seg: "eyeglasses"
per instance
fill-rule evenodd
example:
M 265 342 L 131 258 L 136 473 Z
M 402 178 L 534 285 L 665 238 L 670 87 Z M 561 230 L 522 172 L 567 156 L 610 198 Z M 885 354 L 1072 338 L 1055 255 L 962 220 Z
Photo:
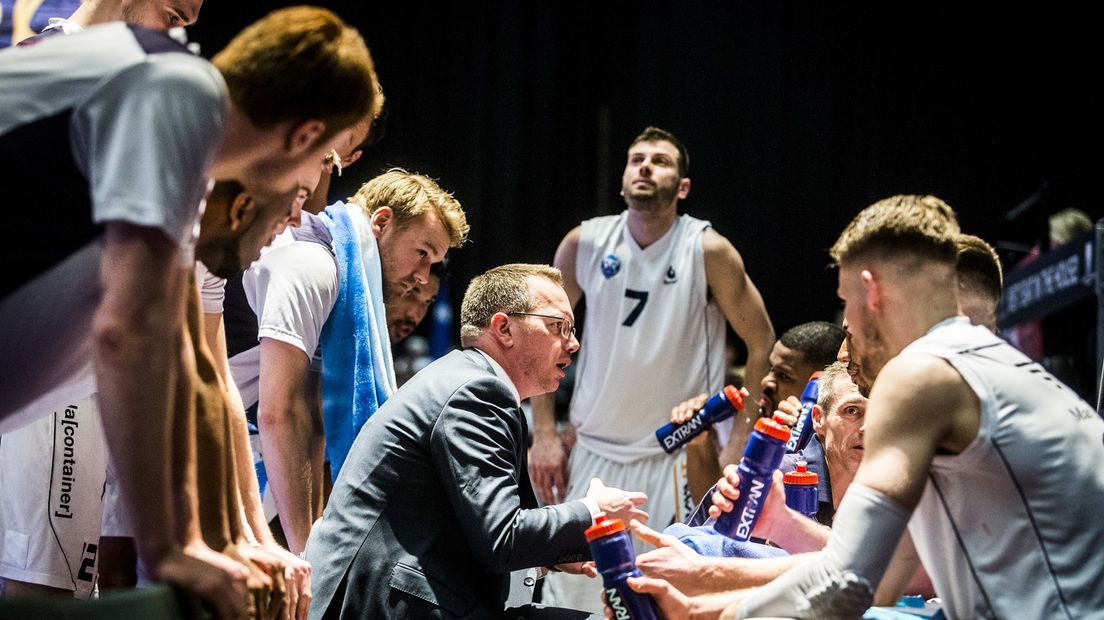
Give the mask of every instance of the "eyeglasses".
M 522 312 L 507 312 L 507 316 L 516 316 L 520 315 L 537 317 L 554 320 L 559 322 L 559 330 L 562 338 L 569 340 L 576 335 L 576 331 L 574 327 L 573 322 L 566 318 L 550 315 Z

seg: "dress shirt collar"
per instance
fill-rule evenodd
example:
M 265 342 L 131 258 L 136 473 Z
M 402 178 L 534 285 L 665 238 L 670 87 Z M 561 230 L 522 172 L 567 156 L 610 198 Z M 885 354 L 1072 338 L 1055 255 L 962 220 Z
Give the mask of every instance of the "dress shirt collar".
M 486 353 L 475 347 L 471 348 L 483 356 L 490 364 L 494 372 L 510 389 L 510 390 L 520 408 L 520 398 L 518 390 L 506 372 L 499 363 Z

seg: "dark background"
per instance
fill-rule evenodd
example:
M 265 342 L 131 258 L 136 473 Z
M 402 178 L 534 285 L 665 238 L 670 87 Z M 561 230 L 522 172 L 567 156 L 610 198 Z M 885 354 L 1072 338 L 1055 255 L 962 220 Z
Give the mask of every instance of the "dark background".
M 1099 175 L 1101 53 L 1092 4 L 955 3 L 897 7 L 887 3 L 700 2 L 696 3 L 519 3 L 326 3 L 364 34 L 375 59 L 389 108 L 385 138 L 333 185 L 331 200 L 351 195 L 359 184 L 393 164 L 433 176 L 462 201 L 472 226 L 471 242 L 452 256 L 454 309 L 470 276 L 506 261 L 550 262 L 561 237 L 582 219 L 623 209 L 618 193 L 626 146 L 647 124 L 659 125 L 680 137 L 690 149 L 692 191 L 683 209 L 711 222 L 739 248 L 779 333 L 801 321 L 832 318 L 839 307 L 826 250 L 853 215 L 873 201 L 897 193 L 933 193 L 957 209 L 963 228 L 997 245 L 1006 260 L 1013 261 L 1046 233 L 1045 216 L 1067 206 L 1079 207 L 1095 220 L 1104 215 L 1093 183 Z M 209 0 L 190 36 L 209 58 L 245 25 L 284 2 L 257 4 Z M 1022 204 L 1030 207 L 1013 222 L 1004 215 Z

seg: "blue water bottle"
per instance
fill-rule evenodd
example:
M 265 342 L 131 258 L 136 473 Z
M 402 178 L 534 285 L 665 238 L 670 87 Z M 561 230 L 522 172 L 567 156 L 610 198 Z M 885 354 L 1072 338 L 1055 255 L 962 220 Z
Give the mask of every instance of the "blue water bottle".
M 603 514 L 598 514 L 595 520 L 595 524 L 589 528 L 585 532 L 597 570 L 601 574 L 607 604 L 616 619 L 656 620 L 658 616 L 654 601 L 650 595 L 633 591 L 626 582 L 628 577 L 639 577 L 643 575 L 636 566 L 633 545 L 623 522 L 618 519 L 609 519 Z
M 777 413 L 774 419 L 760 418 L 749 438 L 738 466 L 740 480 L 738 497 L 732 511 L 721 514 L 713 525 L 715 531 L 738 541 L 747 541 L 750 537 L 772 485 L 772 474 L 779 466 L 786 451 L 786 444 L 790 437 L 790 428 L 782 422 Z
M 787 443 L 787 452 L 795 453 L 804 449 L 813 434 L 812 409 L 818 400 L 820 371 L 815 371 L 810 377 L 800 397 L 801 409 L 796 423 L 793 428 L 790 438 Z
M 669 454 L 675 451 L 715 423 L 732 417 L 735 413 L 744 409 L 745 403 L 745 397 L 749 395 L 746 389 L 738 389 L 731 385 L 727 385 L 708 399 L 703 406 L 686 422 L 679 424 L 669 423 L 658 429 L 655 433 L 657 440 L 662 448 Z
M 816 519 L 819 506 L 818 489 L 818 477 L 816 473 L 807 470 L 807 463 L 803 461 L 797 461 L 795 470 L 784 474 L 784 483 L 786 503 L 788 507 L 812 519 Z

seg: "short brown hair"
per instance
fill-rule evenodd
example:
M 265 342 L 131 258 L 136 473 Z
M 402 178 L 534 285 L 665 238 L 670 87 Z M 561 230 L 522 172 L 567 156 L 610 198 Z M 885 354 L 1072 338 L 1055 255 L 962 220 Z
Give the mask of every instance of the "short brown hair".
M 689 156 L 687 148 L 679 139 L 669 132 L 663 129 L 653 126 L 649 126 L 644 129 L 641 134 L 637 136 L 629 146 L 629 149 L 641 142 L 654 142 L 665 141 L 670 143 L 675 146 L 679 154 L 678 165 L 678 171 L 680 178 L 688 178 L 689 174 Z
M 929 195 L 897 195 L 877 202 L 861 211 L 849 224 L 831 248 L 830 255 L 836 265 L 858 257 L 874 254 L 880 257 L 890 257 L 905 253 L 952 265 L 957 261 L 957 239 L 960 233 L 957 219 L 952 208 L 939 198 Z
M 461 341 L 464 342 L 478 336 L 489 324 L 491 317 L 498 312 L 528 312 L 534 308 L 535 301 L 530 294 L 527 280 L 531 277 L 545 278 L 560 286 L 564 285 L 562 274 L 558 269 L 547 265 L 533 264 L 509 264 L 493 268 L 472 279 L 465 293 L 461 307 Z
M 972 288 L 979 288 L 993 299 L 999 299 L 1002 293 L 1003 285 L 1003 275 L 1000 260 L 994 248 L 978 236 L 966 234 L 960 234 L 957 242 L 958 248 L 957 271 L 959 280 Z
M 359 205 L 371 214 L 383 206 L 390 207 L 394 213 L 395 226 L 403 227 L 432 208 L 448 232 L 450 247 L 460 247 L 467 239 L 469 228 L 464 211 L 453 195 L 442 188 L 431 178 L 396 167 L 364 183 L 353 196 L 346 198 L 348 202 Z
M 232 101 L 259 127 L 269 127 L 281 121 L 322 120 L 326 125 L 325 138 L 359 120 L 376 116 L 382 107 L 383 99 L 371 56 L 360 34 L 329 10 L 316 7 L 298 6 L 274 11 L 244 29 L 212 61 L 224 78 Z

